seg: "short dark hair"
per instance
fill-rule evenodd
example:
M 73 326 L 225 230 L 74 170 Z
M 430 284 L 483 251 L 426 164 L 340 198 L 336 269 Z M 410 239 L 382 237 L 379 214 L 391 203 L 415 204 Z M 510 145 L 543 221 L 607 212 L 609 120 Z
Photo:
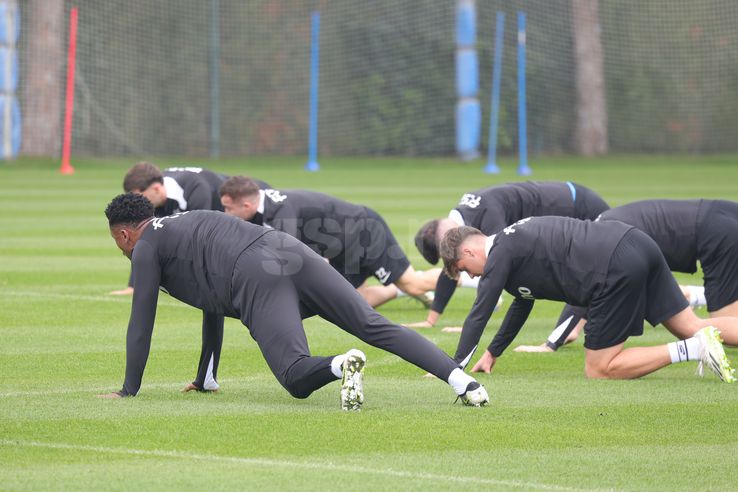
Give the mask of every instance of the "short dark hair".
M 123 188 L 126 193 L 134 191 L 142 191 L 146 189 L 154 183 L 163 183 L 163 175 L 160 169 L 156 166 L 148 162 L 142 161 L 130 168 L 124 178 L 123 184 Z
M 258 194 L 260 188 L 256 181 L 251 178 L 244 176 L 232 176 L 225 181 L 220 187 L 219 190 L 220 196 L 228 196 L 233 199 L 250 196 Z
M 439 219 L 434 219 L 424 224 L 417 232 L 415 238 L 415 245 L 423 257 L 427 261 L 431 264 L 437 264 L 439 260 L 438 242 L 436 237 L 439 223 Z
M 457 278 L 459 274 L 456 264 L 460 258 L 460 245 L 469 237 L 475 235 L 483 235 L 481 231 L 475 228 L 468 226 L 461 226 L 447 231 L 441 240 L 440 245 L 440 254 L 444 263 L 444 269 L 447 275 L 452 278 Z
M 154 217 L 154 208 L 151 202 L 147 198 L 142 195 L 134 193 L 126 193 L 117 196 L 109 203 L 105 210 L 105 214 L 111 227 L 118 225 L 137 225 L 143 221 Z

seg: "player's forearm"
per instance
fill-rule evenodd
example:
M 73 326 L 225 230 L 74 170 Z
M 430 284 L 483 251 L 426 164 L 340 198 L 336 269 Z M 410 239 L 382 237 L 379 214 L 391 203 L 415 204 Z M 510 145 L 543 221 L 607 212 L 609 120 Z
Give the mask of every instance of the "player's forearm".
M 533 301 L 519 299 L 515 299 L 511 305 L 497 333 L 490 344 L 487 350 L 495 357 L 499 357 L 515 338 L 526 321 L 532 309 Z
M 193 383 L 200 389 L 216 389 L 214 388 L 207 388 L 208 384 L 217 386 L 216 379 L 223 339 L 224 316 L 213 313 L 203 312 L 202 339 L 202 347 L 197 375 Z
M 566 343 L 567 338 L 577 325 L 586 315 L 587 309 L 585 308 L 566 305 L 561 313 L 556 327 L 549 336 L 546 342 L 546 346 L 555 351 L 560 347 Z
M 129 346 L 127 349 L 127 358 L 125 378 L 122 391 L 127 394 L 121 396 L 135 396 L 139 391 L 149 352 L 150 344 L 140 344 L 136 346 Z
M 133 300 L 126 338 L 126 368 L 124 390 L 129 396 L 134 396 L 138 393 L 149 354 L 156 312 L 160 277 L 156 263 L 142 260 L 142 256 L 149 257 L 151 252 L 142 247 L 140 251 L 134 252 L 134 265 L 132 273 L 135 280 Z
M 146 302 L 142 302 L 142 294 L 137 288 L 134 292 L 134 299 L 131 317 L 128 328 L 126 340 L 126 368 L 124 388 L 131 396 L 136 395 L 140 388 L 143 375 L 149 355 L 155 315 L 156 305 L 151 303 L 150 297 L 145 298 Z M 154 304 L 157 298 L 154 296 Z
M 499 279 L 485 276 L 480 283 L 480 286 L 477 292 L 477 298 L 471 310 L 464 323 L 461 335 L 455 356 L 455 360 L 460 363 L 464 362 L 468 363 L 468 359 L 473 353 L 478 345 L 482 334 L 495 308 L 502 290 L 502 282 L 504 278 Z
M 462 334 L 454 357 L 454 361 L 459 364 L 462 368 L 466 367 L 477 348 L 479 338 L 481 338 L 481 333 L 477 334 L 475 328 L 466 328 L 466 325 L 462 330 Z M 470 334 L 465 340 L 463 336 L 465 331 Z M 474 339 L 478 340 L 474 343 Z
M 490 316 L 472 316 L 471 313 L 464 323 L 454 359 L 458 363 L 463 366 L 467 365 L 477 346 Z
M 448 277 L 445 273 L 441 273 L 438 278 L 435 289 L 434 298 L 431 309 L 440 315 L 444 310 L 456 290 L 457 284 L 455 280 Z

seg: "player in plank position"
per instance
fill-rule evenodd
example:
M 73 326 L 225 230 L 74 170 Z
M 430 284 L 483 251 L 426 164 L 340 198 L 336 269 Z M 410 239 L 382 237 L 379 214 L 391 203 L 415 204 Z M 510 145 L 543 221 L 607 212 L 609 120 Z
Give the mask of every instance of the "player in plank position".
M 475 303 L 465 321 L 455 357 L 464 367 L 469 363 L 503 288 L 515 298 L 494 339 L 471 371 L 489 372 L 524 324 L 536 299 L 556 300 L 587 308 L 589 318 L 585 328 L 585 372 L 588 377 L 622 379 L 638 378 L 673 363 L 694 360 L 706 365 L 724 381 L 734 382 L 733 371 L 722 347 L 720 334 L 729 345 L 738 345 L 738 318 L 722 317 L 701 320 L 690 309 L 656 243 L 642 231 L 618 221 L 595 222 L 559 217 L 535 217 L 521 220 L 492 236 L 486 236 L 475 228 L 462 227 L 449 230 L 442 240 L 439 250 L 447 272 L 452 278 L 462 271 L 481 278 Z M 654 326 L 661 323 L 680 340 L 662 346 L 623 348 L 628 337 L 642 335 L 644 318 Z
M 156 166 L 148 162 L 140 162 L 130 168 L 124 178 L 123 185 L 124 191 L 143 195 L 154 205 L 154 216 L 159 217 L 171 215 L 175 213 L 194 210 L 213 210 L 224 211 L 220 202 L 219 187 L 229 176 L 198 167 L 177 167 L 167 168 L 163 172 Z M 217 391 L 219 387 L 216 378 L 223 333 L 221 325 L 220 334 L 221 342 L 216 345 L 218 353 L 214 353 L 203 344 L 198 370 L 192 389 L 207 391 Z M 124 289 L 113 291 L 112 295 L 131 295 L 134 290 L 133 272 L 130 273 L 128 286 Z M 271 188 L 266 182 L 257 180 L 259 187 Z
M 608 204 L 594 191 L 578 184 L 569 182 L 520 182 L 489 187 L 463 195 L 458 205 L 449 213 L 448 218 L 432 220 L 423 225 L 416 235 L 415 243 L 422 256 L 430 263 L 436 265 L 439 260 L 439 245 L 442 237 L 450 229 L 464 225 L 474 227 L 480 230 L 486 235 L 491 235 L 524 218 L 532 216 L 553 215 L 593 220 L 601 213 L 609 208 Z M 451 279 L 445 274 L 441 274 L 436 285 L 434 299 L 431 309 L 425 321 L 408 325 L 412 327 L 431 327 L 436 323 L 454 293 L 458 282 Z M 477 287 L 478 280 L 470 279 L 468 275 L 461 273 L 458 284 L 465 287 Z M 571 314 L 566 310 L 561 314 L 562 319 L 568 318 Z
M 342 409 L 359 410 L 364 400 L 362 374 L 366 360 L 363 352 L 353 349 L 342 355 L 320 357 L 310 355 L 301 317 L 317 314 L 367 343 L 395 354 L 448 382 L 466 405 L 485 406 L 489 400 L 485 389 L 431 342 L 411 330 L 391 323 L 371 308 L 345 280 L 318 255 L 289 235 L 211 211 L 194 211 L 156 218 L 151 203 L 141 195 L 129 193 L 114 198 L 106 210 L 111 235 L 122 252 L 131 259 L 135 285 L 127 336 L 125 381 L 120 391 L 99 396 L 110 398 L 135 396 L 139 391 L 150 347 L 159 289 L 203 312 L 203 334 L 216 337 L 208 343 L 216 344 L 224 315 L 240 319 L 257 343 L 268 365 L 279 382 L 294 397 L 303 398 L 332 381 L 343 379 L 341 394 Z
M 198 167 L 175 167 L 167 168 L 163 172 L 156 166 L 147 162 L 140 162 L 132 167 L 124 177 L 123 186 L 125 192 L 132 192 L 142 194 L 151 201 L 155 208 L 155 216 L 160 217 L 180 212 L 195 210 L 213 210 L 224 211 L 220 200 L 219 189 L 229 176 Z M 272 188 L 265 181 L 255 180 L 261 189 Z
M 671 271 L 692 274 L 697 271 L 697 260 L 702 265 L 705 286 L 687 286 L 682 289 L 692 305 L 706 304 L 710 317 L 738 316 L 738 203 L 720 200 L 646 200 L 631 203 L 603 212 L 598 220 L 603 221 L 617 220 L 633 226 L 649 235 L 656 243 L 662 252 Z M 586 321 L 586 310 L 579 310 L 572 319 L 552 332 L 545 343 L 539 346 L 519 346 L 514 350 L 522 352 L 553 352 L 563 344 L 574 340 Z
M 302 190 L 262 190 L 253 179 L 242 176 L 234 176 L 225 181 L 220 189 L 221 200 L 226 213 L 257 224 L 275 228 L 299 239 L 324 258 L 374 307 L 405 294 L 415 297 L 429 306 L 430 300 L 425 297 L 427 292 L 433 289 L 441 272 L 439 268 L 423 272 L 414 270 L 383 218 L 372 209 L 317 192 Z M 364 283 L 373 275 L 381 282 L 382 286 L 369 286 Z
M 163 172 L 156 166 L 148 162 L 142 161 L 131 167 L 124 178 L 123 185 L 124 192 L 132 192 L 142 194 L 151 201 L 155 208 L 155 216 L 161 217 L 184 211 L 197 210 L 223 210 L 218 189 L 229 176 L 198 167 L 175 167 L 167 168 Z M 129 285 L 124 289 L 113 291 L 111 295 L 131 295 L 133 291 L 133 280 L 129 278 Z M 265 189 L 270 187 L 267 183 L 257 180 L 258 185 Z

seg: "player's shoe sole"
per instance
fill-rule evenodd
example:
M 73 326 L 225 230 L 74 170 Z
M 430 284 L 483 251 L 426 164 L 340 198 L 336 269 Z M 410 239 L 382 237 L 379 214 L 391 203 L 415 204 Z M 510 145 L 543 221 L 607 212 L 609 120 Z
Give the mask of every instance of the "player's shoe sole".
M 464 394 L 458 396 L 465 406 L 480 407 L 485 406 L 489 404 L 489 397 L 484 387 L 477 382 L 472 382 L 467 385 Z
M 366 357 L 364 353 L 356 349 L 351 349 L 346 353 L 343 365 L 343 375 L 341 393 L 341 406 L 343 411 L 359 411 L 364 401 L 363 388 L 363 373 L 366 362 Z
M 728 383 L 732 383 L 736 381 L 734 374 L 735 370 L 731 366 L 731 364 L 725 353 L 719 331 L 715 327 L 709 326 L 700 330 L 696 335 L 701 340 L 702 351 L 698 368 L 698 372 L 701 376 L 705 365 L 711 369 L 721 380 Z

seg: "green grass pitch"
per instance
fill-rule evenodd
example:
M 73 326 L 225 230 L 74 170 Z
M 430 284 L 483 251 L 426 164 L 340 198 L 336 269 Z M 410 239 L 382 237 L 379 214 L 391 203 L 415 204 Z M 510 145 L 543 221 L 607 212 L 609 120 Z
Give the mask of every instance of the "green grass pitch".
M 120 190 L 123 175 L 132 160 L 76 160 L 74 176 L 61 176 L 52 160 L 23 159 L 0 166 L 0 489 L 173 490 L 425 490 L 472 489 L 572 490 L 587 489 L 736 489 L 738 462 L 738 385 L 721 384 L 715 377 L 696 378 L 694 364 L 674 365 L 638 381 L 589 381 L 584 378 L 581 340 L 555 354 L 504 354 L 493 374 L 479 377 L 491 395 L 491 406 L 481 409 L 461 407 L 443 382 L 422 378 L 423 372 L 393 356 L 367 346 L 318 318 L 304 322 L 313 353 L 327 355 L 359 347 L 368 354 L 363 412 L 341 413 L 337 384 L 328 385 L 304 401 L 291 398 L 272 377 L 244 326 L 228 319 L 219 375 L 223 390 L 217 395 L 181 394 L 178 390 L 194 376 L 200 345 L 200 314 L 165 295 L 161 295 L 151 354 L 139 397 L 117 401 L 99 400 L 94 395 L 119 389 L 124 376 L 126 328 L 131 300 L 105 294 L 126 284 L 129 265 L 109 236 L 103 209 Z M 415 231 L 427 219 L 445 215 L 465 191 L 517 179 L 513 160 L 502 160 L 503 174 L 491 177 L 480 172 L 484 164 L 428 159 L 323 159 L 320 173 L 305 173 L 301 158 L 212 161 L 157 159 L 159 166 L 188 163 L 231 174 L 252 174 L 282 188 L 312 188 L 373 207 L 385 217 L 417 269 L 428 268 L 411 243 Z M 541 158 L 532 162 L 536 180 L 574 180 L 599 192 L 612 206 L 643 198 L 738 198 L 738 156 L 615 156 L 601 159 Z M 515 343 L 540 343 L 551 329 L 561 306 L 540 301 Z M 426 312 L 411 300 L 399 299 L 380 310 L 397 323 L 423 320 Z M 474 297 L 467 288 L 456 295 L 440 324 L 461 325 Z M 454 352 L 457 336 L 433 328 L 420 331 L 449 353 Z M 658 344 L 673 340 L 663 327 L 647 328 L 644 336 L 630 343 Z M 493 317 L 481 342 L 488 343 L 503 317 L 501 312 Z M 683 283 L 701 283 L 701 277 L 678 276 Z M 738 349 L 727 352 L 738 363 Z

